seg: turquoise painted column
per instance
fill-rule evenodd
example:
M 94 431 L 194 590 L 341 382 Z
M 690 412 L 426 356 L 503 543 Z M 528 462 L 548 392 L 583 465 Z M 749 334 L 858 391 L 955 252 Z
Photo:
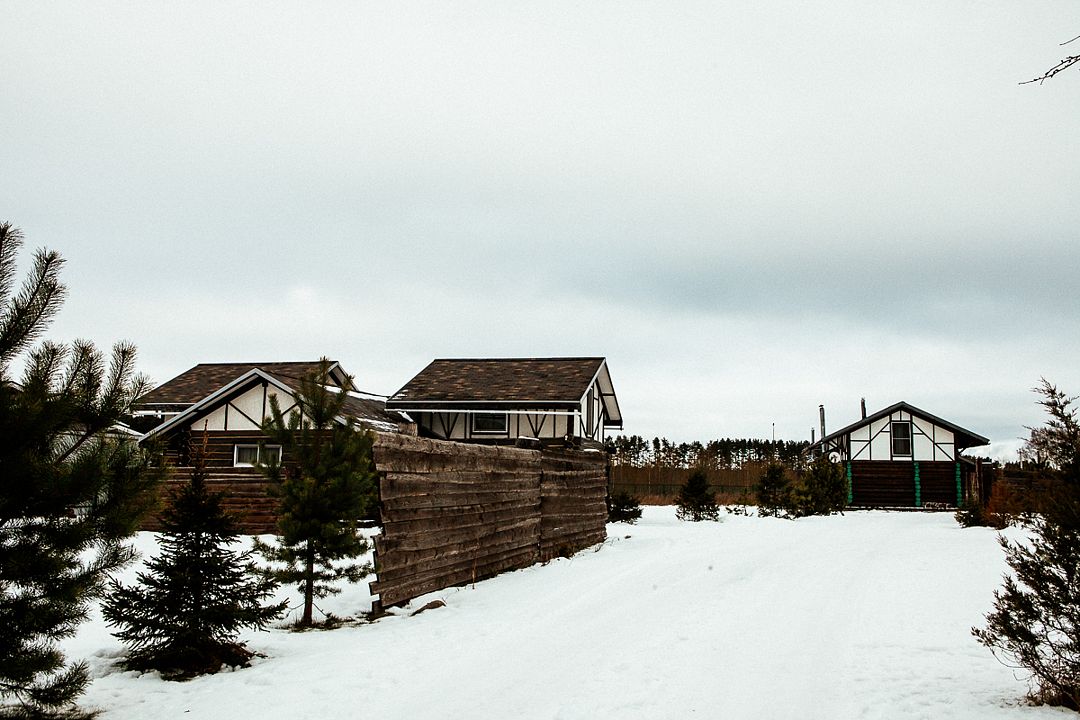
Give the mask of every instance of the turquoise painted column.
M 961 472 L 961 464 L 957 461 L 955 474 L 957 505 L 958 508 L 963 506 L 963 490 Z
M 850 505 L 853 501 L 853 482 L 851 462 L 849 460 L 846 464 L 847 494 L 847 504 Z
M 921 484 L 919 463 L 915 461 L 914 466 L 915 499 L 915 507 L 922 507 L 921 496 Z

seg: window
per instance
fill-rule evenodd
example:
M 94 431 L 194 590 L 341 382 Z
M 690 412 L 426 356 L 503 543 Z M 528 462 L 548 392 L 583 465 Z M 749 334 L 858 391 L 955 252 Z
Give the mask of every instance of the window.
M 479 434 L 506 434 L 508 431 L 508 415 L 501 413 L 477 413 L 472 416 L 473 422 L 473 432 Z
M 281 447 L 276 445 L 262 446 L 251 444 L 236 444 L 234 448 L 234 467 L 250 467 L 259 464 L 281 463 Z
M 893 456 L 908 456 L 912 455 L 912 427 L 910 422 L 906 421 L 893 421 L 890 428 L 892 447 L 892 452 Z

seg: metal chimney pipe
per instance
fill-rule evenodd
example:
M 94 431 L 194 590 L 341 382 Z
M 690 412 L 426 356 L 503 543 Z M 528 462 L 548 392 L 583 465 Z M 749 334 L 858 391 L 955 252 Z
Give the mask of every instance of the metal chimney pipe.
M 865 398 L 860 398 L 861 415 L 861 419 L 865 419 L 867 415 L 866 412 L 866 403 Z
M 815 428 L 811 427 L 811 444 L 812 446 L 815 442 Z
M 820 426 L 821 436 L 823 440 L 826 435 L 825 410 L 822 403 L 819 407 Z

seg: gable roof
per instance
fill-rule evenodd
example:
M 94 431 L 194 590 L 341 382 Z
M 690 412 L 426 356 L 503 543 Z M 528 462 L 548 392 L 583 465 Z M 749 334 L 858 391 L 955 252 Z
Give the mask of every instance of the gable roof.
M 194 404 L 228 383 L 256 368 L 292 386 L 297 386 L 301 378 L 317 372 L 320 366 L 319 361 L 309 362 L 224 363 L 201 363 L 157 387 L 139 399 L 135 406 L 152 406 L 169 405 L 188 406 Z M 330 374 L 340 383 L 344 382 L 346 375 L 337 361 L 331 361 Z M 355 386 L 350 383 L 346 390 L 356 390 Z
M 609 420 L 621 425 L 622 417 L 607 373 L 606 360 L 602 357 L 573 357 L 569 358 L 510 358 L 436 359 L 388 399 L 386 408 L 401 410 L 424 410 L 465 407 L 474 409 L 531 408 L 572 409 L 578 406 L 596 379 L 603 373 L 606 378 L 607 389 L 602 391 L 606 414 Z
M 209 411 L 253 386 L 264 382 L 286 393 L 292 395 L 298 392 L 298 381 L 291 384 L 255 366 L 245 373 L 225 384 L 189 406 L 184 410 L 148 432 L 145 437 L 158 436 L 194 421 L 200 414 Z M 344 404 L 342 422 L 348 416 L 362 425 L 382 430 L 397 430 L 399 423 L 407 422 L 406 418 L 397 413 L 387 412 L 382 401 L 349 393 Z
M 900 401 L 827 435 L 814 443 L 811 447 L 816 447 L 841 436 L 845 435 L 858 428 L 890 415 L 896 411 L 903 410 L 953 432 L 955 437 L 956 446 L 961 449 L 986 445 L 990 443 L 989 439 L 952 423 L 914 406 L 904 401 Z

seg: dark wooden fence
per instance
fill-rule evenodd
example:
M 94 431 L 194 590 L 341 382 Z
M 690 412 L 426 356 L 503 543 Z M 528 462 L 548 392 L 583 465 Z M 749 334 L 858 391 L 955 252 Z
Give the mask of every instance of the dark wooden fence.
M 575 451 L 528 450 L 505 447 L 470 445 L 387 434 L 379 436 L 374 448 L 376 465 L 381 475 L 380 490 L 382 533 L 375 538 L 376 576 L 370 587 L 380 606 L 398 605 L 425 593 L 490 577 L 505 571 L 520 568 L 603 541 L 606 521 L 606 454 Z
M 607 453 L 566 450 L 534 450 L 429 440 L 400 434 L 377 434 L 373 455 L 379 472 L 382 533 L 375 539 L 377 579 L 371 583 L 372 592 L 379 594 L 383 607 L 400 604 L 425 593 L 470 582 L 574 552 L 606 539 Z M 268 495 L 269 484 L 256 468 L 210 467 L 206 487 L 223 495 L 223 504 L 237 519 L 240 531 L 247 534 L 275 533 L 278 501 Z M 174 467 L 162 490 L 162 504 L 190 479 L 191 468 Z M 154 512 L 142 524 L 143 530 L 160 531 L 160 516 Z

